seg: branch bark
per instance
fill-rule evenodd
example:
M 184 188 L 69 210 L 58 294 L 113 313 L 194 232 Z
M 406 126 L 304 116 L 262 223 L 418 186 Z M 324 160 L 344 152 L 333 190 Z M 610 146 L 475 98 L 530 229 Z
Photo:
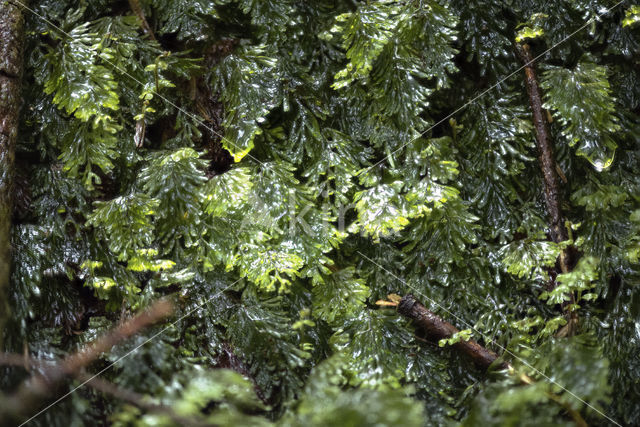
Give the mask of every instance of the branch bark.
M 413 295 L 409 294 L 403 297 L 398 303 L 397 310 L 400 314 L 412 320 L 419 327 L 431 338 L 437 340 L 450 338 L 460 330 L 423 306 Z M 462 340 L 452 345 L 452 347 L 468 356 L 480 367 L 486 369 L 498 359 L 498 355 L 492 351 L 484 347 L 472 340 L 466 341 Z M 509 364 L 503 362 L 500 367 L 505 368 L 509 368 Z
M 5 325 L 9 317 L 8 291 L 11 267 L 11 220 L 13 209 L 13 184 L 15 153 L 15 146 L 18 133 L 19 113 L 21 101 L 21 87 L 23 55 L 24 21 L 21 8 L 9 1 L 0 1 L 0 63 L 0 350 L 3 346 Z
M 141 27 L 146 35 L 152 40 L 156 41 L 157 40 L 147 20 L 142 7 L 139 0 L 128 0 L 131 9 L 138 18 L 139 18 Z
M 200 426 L 211 425 L 197 419 L 189 417 L 185 417 L 175 413 L 170 406 L 154 403 L 148 400 L 146 396 L 127 389 L 122 388 L 102 378 L 93 376 L 85 373 L 78 373 L 73 376 L 78 380 L 97 391 L 111 396 L 117 399 L 128 403 L 146 411 L 165 415 L 172 419 L 177 425 Z M 58 369 L 55 362 L 45 361 L 27 357 L 24 355 L 12 353 L 0 353 L 0 365 L 4 365 L 22 367 L 29 372 L 31 366 L 36 367 L 42 372 L 46 372 Z
M 397 311 L 402 315 L 410 319 L 433 339 L 441 339 L 450 338 L 459 331 L 457 328 L 426 308 L 410 293 L 398 300 L 399 296 L 393 295 L 389 296 L 392 302 L 378 301 L 377 304 L 383 306 L 397 306 Z M 497 354 L 474 341 L 461 341 L 453 345 L 454 348 L 470 357 L 479 367 L 486 369 L 499 358 Z M 588 427 L 580 413 L 572 408 L 551 392 L 546 392 L 548 398 L 561 406 L 579 427 Z M 530 385 L 536 382 L 524 373 L 519 373 L 518 378 L 523 384 Z M 515 375 L 516 371 L 508 362 L 502 362 L 499 367 L 508 370 L 510 375 Z
M 70 355 L 54 366 L 45 368 L 42 373 L 35 374 L 25 381 L 15 393 L 0 403 L 0 419 L 7 419 L 20 420 L 36 412 L 40 402 L 51 397 L 66 378 L 77 375 L 91 363 L 118 343 L 127 339 L 171 314 L 173 310 L 171 303 L 165 300 L 161 300 L 152 305 L 149 309 L 117 326 L 110 332 L 90 343 L 77 352 Z M 5 354 L 6 362 L 17 362 L 16 358 Z
M 555 161 L 551 136 L 546 112 L 543 108 L 542 94 L 536 73 L 534 59 L 527 44 L 516 44 L 515 48 L 518 57 L 524 65 L 525 75 L 525 81 L 530 103 L 537 144 L 539 165 L 543 176 L 545 191 L 545 201 L 548 212 L 552 239 L 556 244 L 569 239 L 568 231 L 564 224 L 564 219 L 561 206 L 562 202 L 559 187 L 559 168 Z M 565 336 L 572 335 L 577 327 L 578 319 L 576 311 L 571 309 L 569 313 L 570 318 L 568 323 L 558 332 L 558 336 Z M 564 248 L 559 256 L 558 263 L 561 273 L 568 273 L 571 269 L 571 265 L 569 248 Z M 556 287 L 555 278 L 550 281 L 551 290 Z M 569 297 L 572 305 L 576 302 L 572 293 Z M 565 309 L 568 304 L 562 304 Z
M 560 194 L 558 186 L 558 175 L 549 128 L 549 124 L 543 106 L 542 96 L 535 68 L 534 60 L 527 44 L 516 44 L 516 51 L 525 68 L 525 83 L 529 97 L 539 155 L 538 159 L 544 182 L 545 190 L 545 201 L 548 211 L 551 228 L 551 235 L 554 242 L 558 243 L 568 239 L 568 234 L 563 219 Z

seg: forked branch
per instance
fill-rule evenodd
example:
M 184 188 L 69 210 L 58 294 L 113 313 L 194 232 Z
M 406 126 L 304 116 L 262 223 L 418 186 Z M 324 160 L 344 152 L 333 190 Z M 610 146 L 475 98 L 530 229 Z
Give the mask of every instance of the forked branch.
M 52 397 L 60 385 L 69 377 L 79 376 L 83 369 L 117 344 L 131 337 L 146 328 L 171 315 L 173 308 L 172 304 L 166 300 L 160 300 L 154 304 L 147 310 L 136 316 L 122 323 L 109 332 L 53 366 L 48 366 L 39 373 L 36 373 L 22 383 L 15 393 L 0 402 L 0 419 L 8 419 L 19 420 L 29 416 L 36 412 L 41 402 Z M 0 359 L 15 365 L 20 362 L 19 358 L 3 355 Z

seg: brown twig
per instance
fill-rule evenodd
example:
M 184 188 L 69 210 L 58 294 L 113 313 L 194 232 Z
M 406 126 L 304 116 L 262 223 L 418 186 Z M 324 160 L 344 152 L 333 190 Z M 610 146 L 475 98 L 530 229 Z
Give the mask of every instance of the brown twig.
M 152 40 L 157 41 L 157 40 L 147 20 L 142 7 L 139 0 L 128 0 L 131 9 L 138 18 L 139 18 L 141 27 L 146 35 Z
M 460 331 L 457 328 L 423 306 L 413 295 L 409 294 L 402 297 L 398 304 L 397 310 L 400 314 L 412 320 L 420 328 L 426 333 L 429 338 L 437 340 L 450 338 Z M 467 341 L 462 340 L 452 345 L 452 347 L 467 355 L 479 366 L 486 369 L 498 359 L 498 355 L 492 351 L 487 349 L 476 342 L 472 340 Z M 503 368 L 509 368 L 509 364 L 503 362 L 500 366 Z
M 166 415 L 179 425 L 198 426 L 208 426 L 211 424 L 189 417 L 185 417 L 175 413 L 170 406 L 163 405 L 150 402 L 144 395 L 120 387 L 102 378 L 85 373 L 77 373 L 73 376 L 78 380 L 97 391 L 111 396 L 119 400 L 126 402 L 146 411 Z M 54 361 L 45 361 L 34 358 L 30 358 L 20 354 L 14 353 L 0 353 L 0 365 L 6 365 L 19 367 L 29 370 L 29 366 L 35 366 L 46 375 L 56 375 L 48 371 L 60 370 Z
M 545 201 L 549 216 L 551 228 L 551 235 L 554 242 L 558 243 L 568 239 L 568 232 L 564 225 L 558 181 L 558 176 L 547 116 L 544 109 L 541 91 L 536 73 L 534 61 L 528 45 L 516 44 L 516 51 L 520 59 L 524 63 L 525 81 L 531 107 L 538 151 L 539 155 L 538 159 L 543 178 L 545 190 Z
M 80 351 L 64 359 L 60 366 L 63 374 L 69 375 L 77 372 L 99 357 L 103 353 L 107 352 L 116 344 L 127 339 L 160 320 L 169 316 L 173 310 L 172 304 L 166 300 L 159 300 L 147 310 L 136 316 L 124 322 L 108 333 L 85 347 Z
M 568 181 L 556 163 L 553 150 L 553 145 L 549 128 L 548 112 L 543 109 L 542 93 L 539 85 L 535 67 L 535 63 L 527 44 L 516 44 L 515 49 L 519 58 L 524 65 L 525 75 L 525 82 L 532 112 L 532 118 L 534 126 L 538 151 L 538 159 L 544 182 L 545 202 L 549 217 L 551 237 L 556 244 L 569 239 L 568 231 L 565 225 L 561 206 L 562 202 L 559 187 L 559 180 Z M 571 271 L 570 248 L 564 248 L 557 259 L 561 273 L 567 273 Z M 577 313 L 572 309 L 568 325 L 559 332 L 563 335 L 571 335 L 578 323 Z M 572 305 L 576 302 L 572 293 L 569 297 Z M 551 289 L 555 288 L 555 280 L 551 279 Z
M 34 374 L 21 385 L 16 392 L 5 400 L 0 408 L 0 419 L 22 419 L 35 411 L 41 401 L 51 397 L 55 392 L 56 388 L 69 376 L 75 376 L 104 353 L 120 342 L 127 339 L 171 314 L 173 310 L 172 304 L 166 300 L 160 300 L 153 304 L 149 309 L 117 326 L 113 330 L 84 347 L 76 353 L 72 354 L 53 366 L 49 367 L 40 374 Z M 8 362 L 17 362 L 17 358 L 7 355 L 3 355 Z M 25 364 L 23 359 L 21 365 Z M 34 364 L 33 359 L 30 364 Z
M 552 400 L 562 407 L 571 417 L 574 421 L 578 427 L 588 427 L 588 425 L 584 419 L 579 412 L 573 409 L 568 403 L 564 401 L 558 396 L 552 392 L 546 392 L 547 396 Z
M 21 367 L 28 371 L 31 366 L 39 366 L 37 359 L 29 358 L 24 355 L 15 353 L 0 353 L 0 365 L 5 365 Z
M 397 306 L 397 311 L 402 315 L 410 319 L 427 334 L 429 338 L 438 340 L 450 338 L 459 331 L 457 328 L 426 308 L 413 295 L 409 294 L 401 298 L 397 295 L 391 294 L 388 301 L 380 300 L 376 304 L 380 306 Z M 500 357 L 492 351 L 471 340 L 467 341 L 462 340 L 451 346 L 467 355 L 479 366 L 486 369 Z M 575 410 L 558 396 L 550 391 L 545 393 L 548 398 L 561 406 L 569 414 L 578 427 L 587 427 L 587 424 L 579 412 Z M 518 378 L 524 385 L 533 385 L 536 381 L 524 373 L 519 373 Z M 500 367 L 506 369 L 512 375 L 516 374 L 515 368 L 506 362 L 502 362 Z

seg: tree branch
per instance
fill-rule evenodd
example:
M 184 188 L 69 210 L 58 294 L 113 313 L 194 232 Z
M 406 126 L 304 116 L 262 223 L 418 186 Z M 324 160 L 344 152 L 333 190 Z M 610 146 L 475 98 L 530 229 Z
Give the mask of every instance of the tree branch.
M 535 65 L 528 45 L 516 44 L 516 51 L 518 56 L 525 66 L 525 83 L 529 97 L 539 156 L 538 159 L 540 168 L 542 172 L 545 189 L 545 201 L 548 211 L 551 228 L 551 235 L 554 242 L 558 243 L 568 239 L 568 233 L 564 225 L 558 181 L 558 176 L 547 117 L 544 111 L 541 91 L 535 69 Z
M 179 425 L 198 426 L 208 426 L 209 424 L 193 418 L 185 417 L 175 413 L 170 406 L 150 402 L 144 395 L 120 387 L 102 378 L 85 373 L 78 373 L 73 376 L 88 386 L 101 393 L 110 395 L 116 399 L 126 402 L 146 411 L 166 415 Z M 47 372 L 52 369 L 59 369 L 54 362 L 45 361 L 14 353 L 0 353 L 0 365 L 4 365 L 21 367 L 28 371 L 30 366 L 36 366 L 43 372 Z
M 139 0 L 128 0 L 131 9 L 138 18 L 139 18 L 141 27 L 143 31 L 150 39 L 155 41 L 157 40 L 147 20 Z
M 450 338 L 459 331 L 456 327 L 447 322 L 418 302 L 413 295 L 409 294 L 402 297 L 397 306 L 397 311 L 402 315 L 412 320 L 419 327 L 431 338 L 437 340 Z M 476 342 L 472 340 L 467 341 L 461 340 L 451 346 L 470 357 L 478 366 L 486 369 L 498 359 L 498 355 L 492 351 L 487 349 Z M 500 366 L 503 368 L 509 368 L 509 364 L 503 362 Z
M 15 152 L 15 147 L 18 131 L 18 123 L 21 100 L 21 83 L 22 75 L 24 26 L 22 11 L 20 7 L 8 1 L 0 1 L 0 58 L 0 351 L 3 347 L 5 325 L 9 318 L 10 308 L 7 300 L 11 267 L 11 221 L 13 210 L 13 191 Z
M 568 240 L 568 231 L 564 224 L 564 220 L 561 206 L 562 202 L 558 185 L 560 168 L 556 164 L 546 111 L 543 108 L 542 96 L 535 68 L 534 60 L 527 44 L 516 44 L 516 53 L 524 65 L 525 75 L 525 83 L 529 97 L 539 156 L 538 157 L 539 165 L 542 172 L 545 189 L 545 201 L 549 217 L 552 240 L 556 243 Z M 567 273 L 571 271 L 571 265 L 569 248 L 564 248 L 557 259 L 561 273 Z M 572 335 L 578 323 L 578 318 L 575 310 L 570 310 L 570 319 L 566 326 L 561 329 L 558 334 L 562 336 Z M 571 305 L 575 303 L 575 298 L 572 292 L 569 296 Z M 555 278 L 550 281 L 551 288 L 555 288 Z M 567 181 L 562 173 L 563 181 Z M 565 309 L 568 304 L 562 304 Z
M 22 419 L 37 411 L 40 402 L 49 398 L 54 394 L 56 389 L 67 377 L 77 375 L 92 362 L 96 360 L 104 353 L 120 342 L 127 339 L 162 319 L 172 314 L 173 308 L 170 302 L 166 300 L 160 300 L 155 303 L 147 310 L 132 318 L 125 321 L 106 334 L 87 345 L 77 352 L 68 356 L 57 364 L 46 368 L 43 373 L 34 374 L 21 385 L 16 392 L 0 404 L 0 419 Z M 9 355 L 2 355 L 7 362 L 17 362 L 17 358 Z
M 28 371 L 30 370 L 32 366 L 38 366 L 41 364 L 39 360 L 32 358 L 27 355 L 23 355 L 15 353 L 0 353 L 0 365 L 5 365 L 12 366 L 21 367 Z
M 402 315 L 410 319 L 427 334 L 430 338 L 439 340 L 449 338 L 459 331 L 456 327 L 447 322 L 418 302 L 414 296 L 409 294 L 401 298 L 393 294 L 389 296 L 390 301 L 378 301 L 377 304 L 381 306 L 397 306 L 397 311 Z M 498 355 L 472 340 L 466 341 L 462 340 L 452 345 L 454 348 L 470 357 L 479 367 L 486 369 L 498 359 Z M 580 413 L 573 408 L 549 390 L 546 394 L 548 398 L 562 407 L 579 427 L 588 427 Z M 525 385 L 532 385 L 536 381 L 522 372 L 517 378 Z M 499 365 L 502 369 L 507 369 L 510 375 L 516 374 L 515 370 L 508 362 L 503 362 Z
M 87 374 L 79 374 L 75 376 L 80 381 L 84 382 L 93 389 L 102 393 L 110 395 L 119 400 L 126 402 L 146 411 L 167 416 L 178 425 L 198 427 L 201 426 L 211 426 L 211 424 L 193 417 L 188 417 L 177 414 L 170 406 L 150 402 L 144 395 L 137 393 L 133 391 L 121 388 L 110 382 L 98 377 L 93 377 Z

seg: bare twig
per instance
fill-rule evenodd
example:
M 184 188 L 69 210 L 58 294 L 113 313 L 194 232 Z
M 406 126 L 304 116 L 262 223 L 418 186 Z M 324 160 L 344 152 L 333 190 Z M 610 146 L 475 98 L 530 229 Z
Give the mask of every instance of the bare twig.
M 558 181 L 558 175 L 549 128 L 547 117 L 543 108 L 543 103 L 541 91 L 536 73 L 534 61 L 528 45 L 516 44 L 516 51 L 520 59 L 525 65 L 525 82 L 528 92 L 539 155 L 538 159 L 544 182 L 545 190 L 545 201 L 550 219 L 552 240 L 557 243 L 568 239 L 568 233 L 564 225 Z
M 120 387 L 110 382 L 98 377 L 94 377 L 87 374 L 77 374 L 76 378 L 83 382 L 93 389 L 102 393 L 110 395 L 117 399 L 128 403 L 146 411 L 167 416 L 178 425 L 198 427 L 201 426 L 210 426 L 211 424 L 197 418 L 184 416 L 178 414 L 169 406 L 150 402 L 146 396 Z
M 5 365 L 21 367 L 28 371 L 31 366 L 38 366 L 38 362 L 36 359 L 28 358 L 21 354 L 13 353 L 0 353 L 0 365 Z
M 516 44 L 516 53 L 524 65 L 525 75 L 525 83 L 529 97 L 538 151 L 538 159 L 544 182 L 545 200 L 549 217 L 551 237 L 556 244 L 569 239 L 568 231 L 565 225 L 561 206 L 562 202 L 559 187 L 560 178 L 564 183 L 568 181 L 555 161 L 552 139 L 549 128 L 548 112 L 543 109 L 542 95 L 535 68 L 535 63 L 527 44 Z M 564 248 L 557 259 L 561 273 L 568 273 L 571 269 L 571 265 L 569 248 Z M 578 323 L 577 313 L 570 309 L 568 325 L 560 331 L 560 335 L 572 335 Z M 575 302 L 575 296 L 570 293 L 569 298 L 572 306 Z M 549 285 L 553 288 L 556 286 L 554 278 Z
M 409 294 L 398 300 L 399 296 L 391 294 L 388 301 L 381 300 L 376 303 L 381 306 L 397 306 L 397 311 L 402 315 L 410 319 L 432 339 L 443 339 L 450 338 L 459 331 L 456 327 L 447 322 L 418 302 L 414 296 Z M 462 340 L 452 345 L 452 347 L 467 355 L 479 366 L 486 369 L 500 357 L 492 351 L 471 340 L 467 341 Z M 549 390 L 546 394 L 549 399 L 561 406 L 579 427 L 587 427 L 586 422 L 579 412 L 575 410 L 558 396 Z M 517 377 L 524 385 L 533 385 L 536 381 L 524 373 L 519 373 Z M 499 366 L 507 370 L 511 376 L 517 374 L 513 366 L 506 362 L 502 362 Z
M 16 392 L 5 400 L 0 408 L 0 419 L 21 419 L 36 410 L 40 402 L 49 398 L 54 394 L 56 389 L 67 377 L 76 375 L 107 351 L 120 342 L 127 339 L 171 314 L 173 310 L 171 303 L 165 300 L 160 300 L 154 304 L 147 310 L 117 326 L 113 330 L 52 366 L 47 368 L 40 374 L 34 374 L 21 385 Z M 24 366 L 24 356 L 18 364 L 18 357 L 6 354 L 1 357 L 10 364 L 16 364 Z M 39 362 L 30 359 L 30 363 L 37 366 Z
M 397 311 L 404 316 L 410 319 L 431 338 L 437 340 L 450 338 L 460 331 L 457 328 L 423 306 L 413 295 L 409 294 L 402 297 L 397 306 Z M 467 341 L 462 340 L 452 345 L 452 347 L 467 355 L 479 366 L 486 369 L 498 359 L 498 355 L 492 351 L 487 349 L 476 342 L 472 340 Z M 503 368 L 510 368 L 509 364 L 503 362 L 500 366 Z
M 139 0 L 128 0 L 131 9 L 138 18 L 139 18 L 141 27 L 146 35 L 151 39 L 155 41 L 157 40 L 147 20 L 142 7 Z

